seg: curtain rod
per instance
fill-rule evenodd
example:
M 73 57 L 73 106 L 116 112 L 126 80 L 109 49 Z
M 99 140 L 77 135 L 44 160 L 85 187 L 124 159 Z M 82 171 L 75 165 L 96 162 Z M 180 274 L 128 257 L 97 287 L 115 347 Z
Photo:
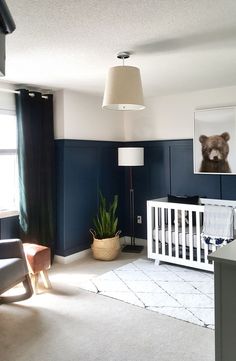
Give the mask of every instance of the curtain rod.
M 18 91 L 10 89 L 4 88 L 0 88 L 0 92 L 5 92 L 9 93 L 20 94 L 20 91 Z M 34 97 L 34 93 L 29 92 L 29 95 L 32 97 Z M 48 99 L 48 96 L 46 95 L 42 95 L 42 98 L 44 98 Z

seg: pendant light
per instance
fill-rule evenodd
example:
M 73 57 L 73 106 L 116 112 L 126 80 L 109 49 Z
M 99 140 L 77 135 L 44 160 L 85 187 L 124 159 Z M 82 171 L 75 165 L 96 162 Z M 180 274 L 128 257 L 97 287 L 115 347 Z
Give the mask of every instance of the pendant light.
M 124 60 L 130 57 L 130 52 L 120 52 L 116 57 L 123 60 L 123 66 L 117 66 L 110 68 L 107 77 L 102 108 L 110 110 L 120 110 L 124 111 L 131 110 L 141 110 L 145 108 L 143 94 L 140 71 L 137 67 L 129 66 L 124 66 Z

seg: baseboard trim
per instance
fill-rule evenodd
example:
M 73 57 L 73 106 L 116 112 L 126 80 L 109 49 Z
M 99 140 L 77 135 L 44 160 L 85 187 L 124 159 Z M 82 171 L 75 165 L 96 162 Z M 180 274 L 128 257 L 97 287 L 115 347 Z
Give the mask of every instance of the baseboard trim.
M 135 244 L 137 245 L 146 247 L 147 245 L 147 241 L 146 239 L 136 238 L 135 239 Z M 125 236 L 121 238 L 121 245 L 127 245 L 131 244 L 131 241 L 129 236 Z
M 90 254 L 91 254 L 91 250 L 90 248 L 83 251 L 78 252 L 64 257 L 65 256 L 55 255 L 54 257 L 54 261 L 57 263 L 64 264 L 68 264 L 78 260 L 84 258 Z M 130 244 L 130 237 L 128 236 L 123 236 L 125 237 L 120 237 L 120 242 L 121 246 Z M 135 238 L 135 241 L 136 245 L 145 246 L 147 245 L 147 240 L 139 238 Z
M 87 255 L 91 253 L 91 248 L 84 250 L 64 257 L 64 256 L 55 255 L 54 257 L 54 261 L 57 263 L 64 264 L 68 264 L 73 262 L 77 260 L 85 258 Z

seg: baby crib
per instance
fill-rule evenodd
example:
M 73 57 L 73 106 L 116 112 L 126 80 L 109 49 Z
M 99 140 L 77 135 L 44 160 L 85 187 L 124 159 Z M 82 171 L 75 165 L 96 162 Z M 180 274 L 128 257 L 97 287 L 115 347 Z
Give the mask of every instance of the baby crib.
M 147 201 L 147 244 L 148 258 L 153 259 L 157 262 L 161 261 L 185 266 L 209 271 L 213 271 L 213 266 L 212 261 L 208 260 L 208 254 L 216 250 L 216 245 L 208 244 L 201 240 L 201 236 L 204 214 L 204 205 L 208 204 L 230 206 L 236 208 L 236 201 L 199 198 L 199 205 L 185 204 L 168 202 L 167 197 L 154 200 Z

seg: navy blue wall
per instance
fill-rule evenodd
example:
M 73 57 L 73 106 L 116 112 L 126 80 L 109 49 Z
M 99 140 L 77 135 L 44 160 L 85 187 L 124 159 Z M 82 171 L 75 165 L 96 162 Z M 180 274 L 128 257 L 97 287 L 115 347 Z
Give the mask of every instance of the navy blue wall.
M 143 223 L 135 225 L 136 237 L 146 238 L 146 200 L 156 198 L 163 197 L 168 194 L 179 195 L 198 195 L 202 197 L 229 199 L 236 199 L 236 176 L 205 175 L 193 174 L 193 140 L 146 141 L 128 143 L 70 140 L 57 140 L 56 145 L 57 167 L 57 245 L 56 254 L 65 256 L 89 248 L 91 241 L 88 231 L 92 224 L 92 220 L 97 210 L 99 188 L 106 196 L 111 197 L 115 194 L 119 194 L 119 211 L 120 227 L 124 236 L 129 234 L 129 209 L 128 205 L 129 173 L 127 167 L 117 167 L 117 147 L 122 146 L 140 146 L 145 148 L 145 165 L 141 167 L 133 167 L 133 180 L 135 191 L 135 221 L 138 214 L 143 217 Z
M 92 221 L 97 212 L 99 189 L 110 201 L 116 193 L 119 197 L 119 207 L 118 214 L 120 222 L 120 227 L 122 228 L 124 213 L 121 211 L 125 208 L 123 203 L 124 195 L 124 168 L 117 166 L 117 149 L 121 143 L 115 142 L 85 141 L 75 140 L 58 140 L 56 143 L 56 161 L 57 183 L 57 225 L 56 254 L 64 256 L 89 248 L 92 240 L 89 230 L 92 226 Z

